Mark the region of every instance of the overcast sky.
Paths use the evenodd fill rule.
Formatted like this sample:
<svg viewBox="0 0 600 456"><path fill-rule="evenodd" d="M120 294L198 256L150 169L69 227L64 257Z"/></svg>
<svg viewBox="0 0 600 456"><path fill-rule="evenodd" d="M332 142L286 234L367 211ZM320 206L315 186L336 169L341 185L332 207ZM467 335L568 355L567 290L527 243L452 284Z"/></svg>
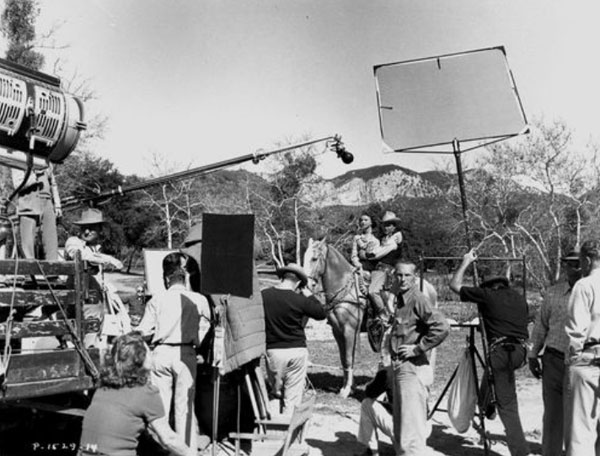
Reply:
<svg viewBox="0 0 600 456"><path fill-rule="evenodd" d="M251 0L40 0L39 32L57 23L63 24L55 35L56 42L70 45L61 55L89 79L100 99L87 109L107 115L110 126L98 152L125 173L147 174L152 153L162 154L180 165L202 165L274 147L275 142L308 134L316 138L339 133L356 160L349 168L330 152L319 171L327 177L378 164L393 163L420 171L432 168L437 157L382 153L373 70L373 65L503 45L528 117L562 118L574 129L580 143L597 137L600 71L597 47L600 42L600 3L596 0L565 1L415 0Z"/></svg>

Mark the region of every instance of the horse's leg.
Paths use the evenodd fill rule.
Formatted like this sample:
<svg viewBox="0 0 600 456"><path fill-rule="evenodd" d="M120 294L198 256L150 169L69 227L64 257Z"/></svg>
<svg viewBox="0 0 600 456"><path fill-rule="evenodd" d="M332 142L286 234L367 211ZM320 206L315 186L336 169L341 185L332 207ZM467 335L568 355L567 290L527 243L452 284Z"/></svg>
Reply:
<svg viewBox="0 0 600 456"><path fill-rule="evenodd" d="M353 304L345 303L337 306L331 313L330 320L335 320L336 324L336 330L334 332L340 353L340 358L344 373L343 384L342 388L339 393L340 396L346 398L350 393L353 386L353 371L355 352L358 339L362 314L362 309ZM332 328L334 327L332 322Z"/></svg>
<svg viewBox="0 0 600 456"><path fill-rule="evenodd" d="M343 319L340 320L339 310L334 309L328 313L328 320L331 326L333 335L336 342L338 346L341 362L344 374L343 383L345 386L346 382L347 362L345 357L346 349L346 341L344 335L344 330Z"/></svg>

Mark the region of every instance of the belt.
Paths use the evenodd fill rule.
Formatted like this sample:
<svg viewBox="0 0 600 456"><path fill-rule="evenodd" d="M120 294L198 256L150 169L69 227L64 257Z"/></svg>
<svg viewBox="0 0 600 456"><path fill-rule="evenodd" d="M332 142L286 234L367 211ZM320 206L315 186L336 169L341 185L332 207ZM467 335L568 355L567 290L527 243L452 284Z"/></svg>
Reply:
<svg viewBox="0 0 600 456"><path fill-rule="evenodd" d="M507 337L498 337L491 340L489 346L490 351L498 347L506 345L519 345L524 346L525 340L514 337L510 337L506 336Z"/></svg>
<svg viewBox="0 0 600 456"><path fill-rule="evenodd" d="M555 348L547 346L546 348L545 346L544 352L557 357L564 359L564 352Z"/></svg>
<svg viewBox="0 0 600 456"><path fill-rule="evenodd" d="M192 346L193 348L194 344L192 343L156 343L158 344L154 344L153 347L162 346L180 347L181 346Z"/></svg>

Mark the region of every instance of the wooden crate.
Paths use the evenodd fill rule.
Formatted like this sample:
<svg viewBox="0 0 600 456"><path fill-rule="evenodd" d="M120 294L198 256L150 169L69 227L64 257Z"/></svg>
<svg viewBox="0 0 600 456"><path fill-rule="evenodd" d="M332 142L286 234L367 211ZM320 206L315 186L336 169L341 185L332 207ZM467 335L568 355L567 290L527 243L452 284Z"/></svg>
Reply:
<svg viewBox="0 0 600 456"><path fill-rule="evenodd" d="M6 374L6 380L0 393L0 402L72 392L92 388L94 384L93 379L74 343L67 343L67 348L60 348L59 340L70 335L69 325L82 342L85 334L99 332L100 320L83 320L83 304L100 303L100 294L88 288L88 276L79 257L74 261L0 260L0 274L4 279L5 287L0 289L0 351L4 350L9 329L12 353ZM29 310L43 308L43 315L52 315L52 318L31 319L24 316ZM85 350L95 365L99 366L100 352L96 349ZM15 318L9 326L7 319L10 310L14 311ZM35 348L41 340L47 347L41 350ZM64 320L61 308L66 312L68 323Z"/></svg>

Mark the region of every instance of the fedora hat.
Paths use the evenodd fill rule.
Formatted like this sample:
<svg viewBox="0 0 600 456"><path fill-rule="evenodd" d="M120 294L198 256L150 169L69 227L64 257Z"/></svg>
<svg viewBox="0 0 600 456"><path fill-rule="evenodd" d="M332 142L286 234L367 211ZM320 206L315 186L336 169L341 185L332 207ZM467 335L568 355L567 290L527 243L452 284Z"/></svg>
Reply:
<svg viewBox="0 0 600 456"><path fill-rule="evenodd" d="M105 223L102 212L97 209L91 208L82 211L80 219L73 222L74 224L79 225L89 225L100 224Z"/></svg>
<svg viewBox="0 0 600 456"><path fill-rule="evenodd" d="M399 224L401 220L396 216L394 212L388 211L386 211L383 216L381 220L382 225L383 224L390 223L394 223L395 225Z"/></svg>
<svg viewBox="0 0 600 456"><path fill-rule="evenodd" d="M277 275L281 278L284 274L289 272L295 274L300 280L301 286L305 286L308 281L308 277L306 273L302 267L294 263L290 263L287 265L277 269Z"/></svg>
<svg viewBox="0 0 600 456"><path fill-rule="evenodd" d="M577 245L565 255L560 259L563 261L579 261L580 257L580 249L578 245Z"/></svg>
<svg viewBox="0 0 600 456"><path fill-rule="evenodd" d="M195 223L190 229L186 237L183 242L184 247L187 247L196 243L202 241L202 223Z"/></svg>

